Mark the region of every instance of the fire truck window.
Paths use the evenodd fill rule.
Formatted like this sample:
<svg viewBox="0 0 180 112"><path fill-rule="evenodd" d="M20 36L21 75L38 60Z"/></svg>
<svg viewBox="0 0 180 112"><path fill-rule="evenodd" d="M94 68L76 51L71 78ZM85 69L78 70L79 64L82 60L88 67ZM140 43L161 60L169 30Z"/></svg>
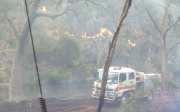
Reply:
<svg viewBox="0 0 180 112"><path fill-rule="evenodd" d="M140 81L140 74L138 73L136 73L136 81Z"/></svg>
<svg viewBox="0 0 180 112"><path fill-rule="evenodd" d="M130 81L132 79L134 79L134 73L132 72L133 73L129 73L129 77Z"/></svg>
<svg viewBox="0 0 180 112"><path fill-rule="evenodd" d="M126 73L121 73L119 78L119 82L122 82L126 80Z"/></svg>
<svg viewBox="0 0 180 112"><path fill-rule="evenodd" d="M136 81L140 81L140 77L136 77Z"/></svg>

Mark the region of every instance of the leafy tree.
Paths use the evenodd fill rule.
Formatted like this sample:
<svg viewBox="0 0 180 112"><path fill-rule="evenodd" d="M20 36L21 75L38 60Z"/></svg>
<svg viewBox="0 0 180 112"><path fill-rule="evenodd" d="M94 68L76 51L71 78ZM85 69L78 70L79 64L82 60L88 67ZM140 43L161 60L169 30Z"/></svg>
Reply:
<svg viewBox="0 0 180 112"><path fill-rule="evenodd" d="M149 11L145 5L145 10L146 10L149 17L155 27L158 32L161 43L161 49L162 53L161 51L162 58L161 56L162 64L162 68L163 80L167 80L167 78L166 78L168 73L167 66L168 56L169 52L180 44L180 41L179 41L173 45L168 48L168 47L167 43L168 45L167 39L168 35L167 34L170 30L171 29L180 21L180 17L178 15L178 18L172 23L170 23L169 12L168 12L171 2L170 0L166 0L165 2L164 13L162 20L162 25L160 28L159 26L152 16L150 12ZM166 21L169 20L169 22Z"/></svg>
<svg viewBox="0 0 180 112"><path fill-rule="evenodd" d="M20 79L22 79L24 64L25 57L29 41L29 32L28 25L26 19L25 13L22 11L23 12L18 15L21 11L20 10L24 9L24 8L23 2L14 0L13 2L16 2L17 5L21 4L21 7L15 8L13 7L15 11L13 12L18 11L18 14L17 13L11 13L14 11L8 12L8 17L11 18L9 22L11 26L14 36L15 37L17 46L15 50L15 54L14 58L11 72L10 85L10 92L9 90L10 101L16 101L21 100L23 95L22 88L22 84ZM73 22L72 25L77 27L74 28L77 29L78 25L73 24L80 20L78 17L80 15L72 9L76 4L74 3L85 3L82 1L61 1L63 0L55 1L50 1L42 2L38 0L33 1L29 0L28 3L30 15L30 19L32 28L36 28L37 21L40 22L44 23L48 23L51 20L55 20L57 24L58 23L62 23L60 26L66 25L68 23L61 20L63 19L57 17L64 15L68 12L70 16L71 14L75 15L69 19ZM38 31L33 29L33 36L35 37L39 37L38 34L42 31L43 27L40 28L42 28L39 33ZM51 9L48 11L43 13L41 8L46 8L41 5L47 5L47 8ZM62 62L60 63L64 63L67 62L71 64L72 60L64 59L67 61L58 60ZM101 5L91 1L86 1L93 4L95 3L98 6L102 8L103 8ZM48 22L44 22L40 21L45 18L50 18L45 20L49 21ZM59 28L59 24L48 25L54 28L53 25L58 27ZM54 10L52 9L56 9L54 13L50 13L50 10ZM73 21L73 20L76 16L78 19L74 22ZM65 52L60 55L65 58L63 55L67 53ZM68 58L75 58L77 57L73 57L77 54L72 55L74 56ZM17 24L16 20L20 20ZM65 18L69 15L67 15L63 17ZM13 18L17 18L15 20L11 19ZM54 19L58 18L58 21ZM70 50L72 49L68 48L66 49ZM90 22L91 26L92 25L91 23L93 22ZM37 19L41 17L41 19ZM16 23L16 27L14 27L15 25ZM89 16L90 15L86 16L89 17ZM71 28L72 27L68 28L71 29ZM77 32L77 30L74 31ZM70 23L69 21L68 24Z"/></svg>
<svg viewBox="0 0 180 112"><path fill-rule="evenodd" d="M17 101L21 100L23 96L22 87L22 81L21 81L23 73L24 59L24 58L26 51L29 40L29 28L28 23L26 20L25 22L20 33L18 38L16 50L15 49L15 54L13 62L13 66L12 68L10 81L9 94L10 101ZM34 21L39 17L46 17L54 19L58 17L64 15L69 9L68 5L64 11L60 13L58 12L55 14L50 14L42 12L39 12L38 10L40 6L40 0L35 0L29 5L31 5L29 9L29 13L31 25L33 25ZM59 5L58 3L57 6Z"/></svg>
<svg viewBox="0 0 180 112"><path fill-rule="evenodd" d="M56 56L57 62L58 62L63 66L70 66L74 63L72 62L78 59L80 54L80 50L78 44L70 37L62 37L61 39L60 37L59 43L60 49L55 49L56 51L54 52L57 52Z"/></svg>

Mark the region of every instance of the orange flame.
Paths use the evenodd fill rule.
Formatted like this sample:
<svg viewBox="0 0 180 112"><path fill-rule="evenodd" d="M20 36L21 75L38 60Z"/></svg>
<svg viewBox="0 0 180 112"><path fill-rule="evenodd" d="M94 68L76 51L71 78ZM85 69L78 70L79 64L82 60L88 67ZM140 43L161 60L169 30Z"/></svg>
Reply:
<svg viewBox="0 0 180 112"><path fill-rule="evenodd" d="M140 31L139 33L139 31L135 29L136 35L141 36L142 35Z"/></svg>
<svg viewBox="0 0 180 112"><path fill-rule="evenodd" d="M134 41L128 40L129 45L130 45L134 47L136 46L136 43Z"/></svg>
<svg viewBox="0 0 180 112"><path fill-rule="evenodd" d="M43 6L42 9L43 12L47 12L46 7L47 6Z"/></svg>
<svg viewBox="0 0 180 112"><path fill-rule="evenodd" d="M168 64L173 64L172 60L168 60Z"/></svg>
<svg viewBox="0 0 180 112"><path fill-rule="evenodd" d="M73 34L67 31L65 33L69 35L69 36L73 36Z"/></svg>
<svg viewBox="0 0 180 112"><path fill-rule="evenodd" d="M82 36L80 37L87 38L95 38L100 37L105 35L103 34L108 34L112 36L114 34L106 28L101 28L99 32L99 33L96 34L92 36L88 36L86 32L82 32Z"/></svg>

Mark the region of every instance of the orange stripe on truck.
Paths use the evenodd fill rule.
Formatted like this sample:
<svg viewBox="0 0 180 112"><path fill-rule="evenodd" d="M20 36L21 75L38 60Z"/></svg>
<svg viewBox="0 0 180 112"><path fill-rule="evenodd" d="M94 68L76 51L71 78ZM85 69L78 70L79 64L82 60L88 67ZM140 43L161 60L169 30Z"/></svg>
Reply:
<svg viewBox="0 0 180 112"><path fill-rule="evenodd" d="M136 85L132 85L130 86L118 87L118 90L129 89L135 89Z"/></svg>

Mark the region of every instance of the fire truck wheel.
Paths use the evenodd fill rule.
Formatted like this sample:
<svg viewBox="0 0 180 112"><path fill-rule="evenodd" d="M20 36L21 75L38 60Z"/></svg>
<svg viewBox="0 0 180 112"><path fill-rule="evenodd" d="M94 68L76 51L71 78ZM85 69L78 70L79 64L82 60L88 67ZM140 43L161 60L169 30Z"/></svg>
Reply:
<svg viewBox="0 0 180 112"><path fill-rule="evenodd" d="M123 94L121 98L121 104L125 104L127 100L127 95L125 94Z"/></svg>
<svg viewBox="0 0 180 112"><path fill-rule="evenodd" d="M147 97L148 102L149 101L152 101L154 97L154 92L152 91L150 91Z"/></svg>

